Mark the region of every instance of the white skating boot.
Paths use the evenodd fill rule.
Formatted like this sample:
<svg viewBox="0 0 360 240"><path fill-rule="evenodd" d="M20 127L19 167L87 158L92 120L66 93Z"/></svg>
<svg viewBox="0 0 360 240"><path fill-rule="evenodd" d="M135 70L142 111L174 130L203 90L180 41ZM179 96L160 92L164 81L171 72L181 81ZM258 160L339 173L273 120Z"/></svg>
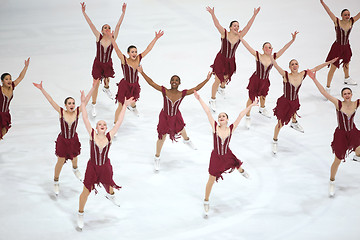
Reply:
<svg viewBox="0 0 360 240"><path fill-rule="evenodd" d="M225 87L223 88L220 86L219 86L217 91L221 96L225 98Z"/></svg>
<svg viewBox="0 0 360 240"><path fill-rule="evenodd" d="M354 161L360 162L360 156L357 156L355 153L353 160Z"/></svg>
<svg viewBox="0 0 360 240"><path fill-rule="evenodd" d="M127 108L129 110L132 112L133 112L133 114L137 116L138 117L139 117L139 113L136 107L137 106L133 107L130 105L128 105Z"/></svg>
<svg viewBox="0 0 360 240"><path fill-rule="evenodd" d="M120 204L117 200L115 196L115 193L113 194L106 193L106 196L105 197L109 200L115 205L119 207L120 207Z"/></svg>
<svg viewBox="0 0 360 240"><path fill-rule="evenodd" d="M357 82L350 77L346 78L344 78L344 84L353 85L357 85Z"/></svg>
<svg viewBox="0 0 360 240"><path fill-rule="evenodd" d="M334 181L330 180L329 185L329 195L330 197L334 197L335 193L335 179Z"/></svg>
<svg viewBox="0 0 360 240"><path fill-rule="evenodd" d="M57 197L59 194L59 181L55 181L54 179L54 192Z"/></svg>
<svg viewBox="0 0 360 240"><path fill-rule="evenodd" d="M183 139L183 143L191 148L191 149L196 150L198 149L196 147L190 139L187 140Z"/></svg>
<svg viewBox="0 0 360 240"><path fill-rule="evenodd" d="M159 171L160 167L160 156L158 157L155 156L154 159L154 167L155 171Z"/></svg>
<svg viewBox="0 0 360 240"><path fill-rule="evenodd" d="M96 104L92 104L92 108L91 113L92 117L96 117L97 113L96 112Z"/></svg>
<svg viewBox="0 0 360 240"><path fill-rule="evenodd" d="M266 117L271 118L271 115L269 111L264 107L265 108L259 107L259 113Z"/></svg>
<svg viewBox="0 0 360 240"><path fill-rule="evenodd" d="M290 127L300 132L304 133L303 127L301 125L300 126L298 122L291 122Z"/></svg>
<svg viewBox="0 0 360 240"><path fill-rule="evenodd" d="M84 212L82 213L78 212L77 221L78 228L82 230L84 226L84 218L83 220L84 216Z"/></svg>
<svg viewBox="0 0 360 240"><path fill-rule="evenodd" d="M246 128L249 129L250 129L251 125L251 117L250 116L246 116L245 123Z"/></svg>
<svg viewBox="0 0 360 240"><path fill-rule="evenodd" d="M242 170L244 171L241 172L239 171L242 176L248 179L249 178L249 174L243 169Z"/></svg>
<svg viewBox="0 0 360 240"><path fill-rule="evenodd" d="M272 145L272 150L273 154L276 154L278 149L278 140L274 140L273 138Z"/></svg>
<svg viewBox="0 0 360 240"><path fill-rule="evenodd" d="M113 94L111 92L108 86L108 88L105 88L105 85L102 90L104 91L102 92L105 92L108 97L112 100L114 100Z"/></svg>
<svg viewBox="0 0 360 240"><path fill-rule="evenodd" d="M205 216L208 216L210 208L209 201L204 200L204 204L203 202L204 206L204 212Z"/></svg>
<svg viewBox="0 0 360 240"><path fill-rule="evenodd" d="M82 182L82 176L79 170L77 169L79 168L73 168L73 172L76 177Z"/></svg>
<svg viewBox="0 0 360 240"><path fill-rule="evenodd" d="M209 101L209 103L210 107L213 112L216 112L216 99L212 99L212 97Z"/></svg>

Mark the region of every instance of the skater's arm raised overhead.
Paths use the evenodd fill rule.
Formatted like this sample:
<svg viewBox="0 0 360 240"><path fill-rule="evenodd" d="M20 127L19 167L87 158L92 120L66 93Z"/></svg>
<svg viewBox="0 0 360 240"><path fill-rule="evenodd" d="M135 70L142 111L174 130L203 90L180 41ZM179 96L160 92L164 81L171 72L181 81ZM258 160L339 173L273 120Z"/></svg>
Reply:
<svg viewBox="0 0 360 240"><path fill-rule="evenodd" d="M163 36L164 32L165 31L160 30L157 32L155 32L155 36L154 39L153 39L145 50L145 51L141 53L141 56L144 57L150 52L159 38Z"/></svg>
<svg viewBox="0 0 360 240"><path fill-rule="evenodd" d="M126 9L126 5L127 7L126 3L123 3L122 8L122 13L118 22L115 28L114 35L114 39L116 40L118 36L120 27L124 18Z"/></svg>
<svg viewBox="0 0 360 240"><path fill-rule="evenodd" d="M331 19L335 24L336 21L336 17L330 9L324 2L323 0L320 0L320 2L324 8L326 12L327 12Z"/></svg>
<svg viewBox="0 0 360 240"><path fill-rule="evenodd" d="M360 12L355 16L353 18L354 22L358 21L360 18Z"/></svg>
<svg viewBox="0 0 360 240"><path fill-rule="evenodd" d="M211 125L213 132L215 132L215 125L214 123L215 121L212 116L211 112L209 108L206 104L201 98L199 94L198 94L196 90L195 89L194 94L195 98L199 101L206 114L208 118L209 122Z"/></svg>
<svg viewBox="0 0 360 240"><path fill-rule="evenodd" d="M35 83L33 83L34 86L40 90L51 105L60 115L60 108L59 106L52 98L43 88L42 84L42 80L39 84Z"/></svg>
<svg viewBox="0 0 360 240"><path fill-rule="evenodd" d="M94 78L92 87L88 93L85 98L85 106L87 105L91 97L96 85L97 85L100 80L98 79L95 80ZM80 111L81 113L81 109L80 107Z"/></svg>
<svg viewBox="0 0 360 240"><path fill-rule="evenodd" d="M339 57L335 58L327 62L321 64L317 66L312 69L309 70L312 72L316 72L323 68L324 67L329 65L335 62L338 58Z"/></svg>
<svg viewBox="0 0 360 240"><path fill-rule="evenodd" d="M24 78L28 68L30 60L30 56L26 61L25 59L25 65L23 69L19 75L19 77L15 80L14 81L14 85L17 86L23 79Z"/></svg>
<svg viewBox="0 0 360 240"><path fill-rule="evenodd" d="M117 44L113 36L114 32L110 33L104 33L106 34L110 37L113 47L118 57L121 61L122 64L125 64L125 61L123 53L122 53Z"/></svg>
<svg viewBox="0 0 360 240"><path fill-rule="evenodd" d="M157 84L149 77L145 74L142 68L142 66L139 66L137 69L141 74L148 84L154 88L155 89L161 92L162 91L162 87Z"/></svg>
<svg viewBox="0 0 360 240"><path fill-rule="evenodd" d="M89 135L91 135L92 129L91 125L89 121L88 116L86 109L85 98L85 94L83 90L79 92L81 92L81 103L80 107L82 114L83 121L85 125L87 132L88 130Z"/></svg>
<svg viewBox="0 0 360 240"><path fill-rule="evenodd" d="M247 24L243 29L243 30L239 32L242 37L244 37L250 29L255 19L255 18L259 12L260 11L260 7L256 8L254 8L254 12L253 15Z"/></svg>
<svg viewBox="0 0 360 240"><path fill-rule="evenodd" d="M274 55L270 55L270 58L273 65L279 73L280 75L284 77L285 76L285 72L277 63L273 56Z"/></svg>
<svg viewBox="0 0 360 240"><path fill-rule="evenodd" d="M242 42L245 47L252 55L256 57L256 51L243 39L241 35L239 35L240 37L241 42Z"/></svg>
<svg viewBox="0 0 360 240"><path fill-rule="evenodd" d="M208 82L212 75L212 74L211 70L208 74L206 79L195 87L188 90L187 89L186 95L189 95L194 93L194 91L198 91Z"/></svg>
<svg viewBox="0 0 360 240"><path fill-rule="evenodd" d="M86 6L85 2L81 2L83 3L80 3L82 8L82 12L85 18L93 33L97 39L98 40L100 36L100 33L96 28L88 16L85 11L86 10Z"/></svg>
<svg viewBox="0 0 360 240"><path fill-rule="evenodd" d="M285 45L285 46L276 53L276 59L280 57L291 45L295 40L296 39L296 35L300 32L295 31L295 32L290 35L292 35L292 39L286 44Z"/></svg>
<svg viewBox="0 0 360 240"><path fill-rule="evenodd" d="M128 106L135 102L135 101L134 97L129 98L131 99L126 99L125 97L124 105L121 110L119 114L118 120L116 122L113 128L109 131L112 140L122 123L124 118L127 107Z"/></svg>
<svg viewBox="0 0 360 240"><path fill-rule="evenodd" d="M307 70L307 73L309 77L313 80L316 86L322 95L330 101L335 105L336 109L338 109L338 99L330 95L318 81L316 78L316 72L313 72L309 70Z"/></svg>
<svg viewBox="0 0 360 240"><path fill-rule="evenodd" d="M218 20L215 15L214 11L214 7L212 8L208 6L207 5L206 9L211 15L215 26L218 30L221 35L222 38L226 37L225 36L225 31L226 31L220 24Z"/></svg>
<svg viewBox="0 0 360 240"><path fill-rule="evenodd" d="M251 107L256 106L258 106L258 100L256 97L256 100L251 103L253 104L251 104L246 108L242 111L240 113L237 118L233 124L233 127L232 132L234 132L234 131L238 126L241 120L251 108Z"/></svg>

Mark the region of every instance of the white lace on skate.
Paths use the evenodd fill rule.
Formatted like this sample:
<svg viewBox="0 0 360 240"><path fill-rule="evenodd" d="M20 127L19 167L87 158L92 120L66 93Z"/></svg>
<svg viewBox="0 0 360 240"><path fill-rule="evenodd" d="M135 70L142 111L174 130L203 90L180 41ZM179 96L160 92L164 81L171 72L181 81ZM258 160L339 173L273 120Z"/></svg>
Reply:
<svg viewBox="0 0 360 240"><path fill-rule="evenodd" d="M75 168L75 170L73 167L73 172L76 177L82 182L82 176L79 170L77 169L79 168Z"/></svg>
<svg viewBox="0 0 360 240"><path fill-rule="evenodd" d="M301 125L300 126L298 122L291 122L290 127L300 132L304 133L303 127Z"/></svg>
<svg viewBox="0 0 360 240"><path fill-rule="evenodd" d="M127 109L134 113L134 115L139 117L139 113L136 107L137 106L133 107L129 105L128 104Z"/></svg>
<svg viewBox="0 0 360 240"><path fill-rule="evenodd" d="M191 149L196 150L198 149L196 147L190 139L187 140L183 139L183 143L191 148Z"/></svg>
<svg viewBox="0 0 360 240"><path fill-rule="evenodd" d="M113 94L111 92L109 88L102 87L104 88L102 89L104 93L106 93L107 96L112 100L114 100Z"/></svg>
<svg viewBox="0 0 360 240"><path fill-rule="evenodd" d="M271 118L271 115L269 111L264 107L265 108L259 107L259 113L266 117Z"/></svg>
<svg viewBox="0 0 360 240"><path fill-rule="evenodd" d="M83 229L84 225L84 219L83 221L84 215L84 213L82 213L78 212L77 220L77 224L80 229Z"/></svg>
<svg viewBox="0 0 360 240"><path fill-rule="evenodd" d="M204 214L207 216L209 213L210 208L209 201L204 200L204 204L203 202L204 206Z"/></svg>
<svg viewBox="0 0 360 240"><path fill-rule="evenodd" d="M353 158L353 161L360 162L360 156L358 156L355 154Z"/></svg>
<svg viewBox="0 0 360 240"><path fill-rule="evenodd" d="M54 192L57 197L59 194L59 181L54 181Z"/></svg>
<svg viewBox="0 0 360 240"><path fill-rule="evenodd" d="M331 181L330 179L329 186L329 195L330 197L334 197L335 193L335 181Z"/></svg>
<svg viewBox="0 0 360 240"><path fill-rule="evenodd" d="M160 156L158 157L155 156L154 159L154 167L155 171L159 171L160 167Z"/></svg>
<svg viewBox="0 0 360 240"><path fill-rule="evenodd" d="M209 102L210 107L213 112L216 112L216 100L214 99L210 99Z"/></svg>
<svg viewBox="0 0 360 240"><path fill-rule="evenodd" d="M250 116L246 116L245 123L246 128L249 129L250 129L251 125L251 117Z"/></svg>
<svg viewBox="0 0 360 240"><path fill-rule="evenodd" d="M242 176L248 179L249 178L249 174L243 169L242 168L243 172L240 172Z"/></svg>
<svg viewBox="0 0 360 240"><path fill-rule="evenodd" d="M96 112L96 104L92 104L92 108L91 113L92 117L96 117L97 113Z"/></svg>
<svg viewBox="0 0 360 240"><path fill-rule="evenodd" d="M108 193L107 193L105 197L109 200L115 205L119 207L120 207L120 203L118 201L115 196L115 194L112 194L112 195Z"/></svg>
<svg viewBox="0 0 360 240"><path fill-rule="evenodd" d="M276 140L277 141L273 140L272 145L272 150L273 154L276 154L278 149L278 141Z"/></svg>
<svg viewBox="0 0 360 240"><path fill-rule="evenodd" d="M221 96L225 97L225 87L223 88L220 86L219 86L217 91Z"/></svg>
<svg viewBox="0 0 360 240"><path fill-rule="evenodd" d="M344 79L344 84L353 85L357 85L357 82L350 77Z"/></svg>

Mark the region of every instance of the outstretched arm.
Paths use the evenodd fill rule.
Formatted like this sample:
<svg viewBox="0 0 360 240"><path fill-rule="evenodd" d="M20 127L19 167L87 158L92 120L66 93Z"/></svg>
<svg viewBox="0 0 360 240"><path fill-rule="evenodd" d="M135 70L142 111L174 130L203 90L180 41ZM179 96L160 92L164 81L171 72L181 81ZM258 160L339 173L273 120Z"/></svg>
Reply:
<svg viewBox="0 0 360 240"><path fill-rule="evenodd" d="M154 82L154 81L143 72L142 66L139 66L137 69L141 74L148 84L154 88L155 89L161 92L162 91L162 87Z"/></svg>
<svg viewBox="0 0 360 240"><path fill-rule="evenodd" d="M155 37L150 43L143 53L141 53L142 57L144 57L151 51L155 44L158 39L162 36L163 36L164 32L164 31L159 30L158 32L155 32Z"/></svg>
<svg viewBox="0 0 360 240"><path fill-rule="evenodd" d="M274 55L270 55L270 58L273 65L277 70L278 71L280 75L284 77L285 76L285 72L277 63L273 56Z"/></svg>
<svg viewBox="0 0 360 240"><path fill-rule="evenodd" d="M252 55L256 57L256 51L244 40L240 34L239 34L241 42L242 42L245 47Z"/></svg>
<svg viewBox="0 0 360 240"><path fill-rule="evenodd" d="M336 17L329 8L324 2L323 0L320 0L320 2L324 8L326 12L327 12L331 19L335 24L336 21Z"/></svg>
<svg viewBox="0 0 360 240"><path fill-rule="evenodd" d="M85 106L87 105L91 97L96 85L100 80L101 79L97 79L95 80L94 78L92 87L88 93L85 98ZM80 107L80 113L82 109Z"/></svg>
<svg viewBox="0 0 360 240"><path fill-rule="evenodd" d="M85 11L86 10L86 6L85 2L81 2L83 3L80 3L82 8L82 12L86 20L92 31L97 39L99 39L100 35L100 33L96 28L88 16Z"/></svg>
<svg viewBox="0 0 360 240"><path fill-rule="evenodd" d="M290 35L292 35L292 40L291 40L280 50L276 53L276 58L279 58L291 45L295 40L296 38L296 36L299 32L296 31Z"/></svg>
<svg viewBox="0 0 360 240"><path fill-rule="evenodd" d="M207 116L210 124L212 128L214 134L215 130L215 123L214 125L215 120L213 118L209 108L206 104L201 98L199 94L198 94L196 90L195 89L194 94L195 98L199 101Z"/></svg>
<svg viewBox="0 0 360 240"><path fill-rule="evenodd" d="M251 27L255 19L255 18L259 12L260 11L260 7L256 8L254 8L254 13L253 15L247 24L240 33L240 34L243 38L247 33Z"/></svg>
<svg viewBox="0 0 360 240"><path fill-rule="evenodd" d="M324 67L329 65L335 62L338 58L339 57L335 58L329 61L324 63L317 66L312 69L309 70L312 72L316 72L323 68Z"/></svg>
<svg viewBox="0 0 360 240"><path fill-rule="evenodd" d="M113 38L114 32L111 33L105 33L106 35L110 37L113 47L114 48L116 53L118 57L121 61L122 64L125 64L125 61L123 53L122 53L117 44L114 37Z"/></svg>
<svg viewBox="0 0 360 240"><path fill-rule="evenodd" d="M119 115L118 119L113 128L109 131L112 140L122 123L124 118L127 107L128 106L133 103L135 103L135 101L133 97L129 98L131 99L126 99L125 97L124 105L121 110L119 114Z"/></svg>
<svg viewBox="0 0 360 240"><path fill-rule="evenodd" d="M360 12L355 16L353 17L354 21L355 22L359 20L360 18Z"/></svg>
<svg viewBox="0 0 360 240"><path fill-rule="evenodd" d="M251 107L256 106L258 106L258 99L257 99L251 103L248 107L241 111L237 118L233 124L233 128L232 132L234 132L234 131L238 126L241 120L251 108Z"/></svg>
<svg viewBox="0 0 360 240"><path fill-rule="evenodd" d="M25 65L23 69L19 75L19 77L14 81L14 85L17 86L23 79L24 78L28 68L30 60L30 56L26 61L25 59Z"/></svg>
<svg viewBox="0 0 360 240"><path fill-rule="evenodd" d="M330 95L318 81L316 78L316 72L312 72L311 70L307 70L307 73L309 77L313 80L316 86L322 95L330 101L335 105L336 109L338 109L338 99Z"/></svg>
<svg viewBox="0 0 360 240"><path fill-rule="evenodd" d="M127 7L126 3L123 3L122 8L122 14L115 28L114 35L114 39L116 40L118 36L120 27L124 18L126 9L126 5Z"/></svg>
<svg viewBox="0 0 360 240"><path fill-rule="evenodd" d="M188 90L187 89L186 95L189 95L194 93L194 91L198 91L208 82L212 75L212 74L211 70L208 74L206 79L195 87Z"/></svg>
<svg viewBox="0 0 360 240"><path fill-rule="evenodd" d="M56 111L60 114L60 108L59 106L51 97L43 88L42 84L42 80L39 84L35 83L33 83L34 86L40 90L48 101Z"/></svg>
<svg viewBox="0 0 360 240"><path fill-rule="evenodd" d="M87 130L90 136L92 129L92 128L88 118L88 115L86 109L85 98L85 94L83 90L79 92L81 92L81 104L80 106L81 110L84 123Z"/></svg>
<svg viewBox="0 0 360 240"><path fill-rule="evenodd" d="M218 20L215 15L214 11L214 7L212 8L211 8L208 6L207 5L206 9L211 15L215 26L218 30L221 35L222 38L226 37L225 36L225 30L220 24Z"/></svg>

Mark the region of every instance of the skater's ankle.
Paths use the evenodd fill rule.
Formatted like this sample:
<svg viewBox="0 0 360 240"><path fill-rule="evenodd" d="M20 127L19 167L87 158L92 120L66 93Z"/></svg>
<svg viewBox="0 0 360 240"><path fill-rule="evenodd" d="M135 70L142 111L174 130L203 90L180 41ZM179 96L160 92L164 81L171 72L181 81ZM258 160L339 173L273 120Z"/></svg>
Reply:
<svg viewBox="0 0 360 240"><path fill-rule="evenodd" d="M58 182L59 181L59 177L55 178L57 177L54 177L54 182Z"/></svg>
<svg viewBox="0 0 360 240"><path fill-rule="evenodd" d="M277 142L279 140L276 138L277 139L273 138L273 141Z"/></svg>

